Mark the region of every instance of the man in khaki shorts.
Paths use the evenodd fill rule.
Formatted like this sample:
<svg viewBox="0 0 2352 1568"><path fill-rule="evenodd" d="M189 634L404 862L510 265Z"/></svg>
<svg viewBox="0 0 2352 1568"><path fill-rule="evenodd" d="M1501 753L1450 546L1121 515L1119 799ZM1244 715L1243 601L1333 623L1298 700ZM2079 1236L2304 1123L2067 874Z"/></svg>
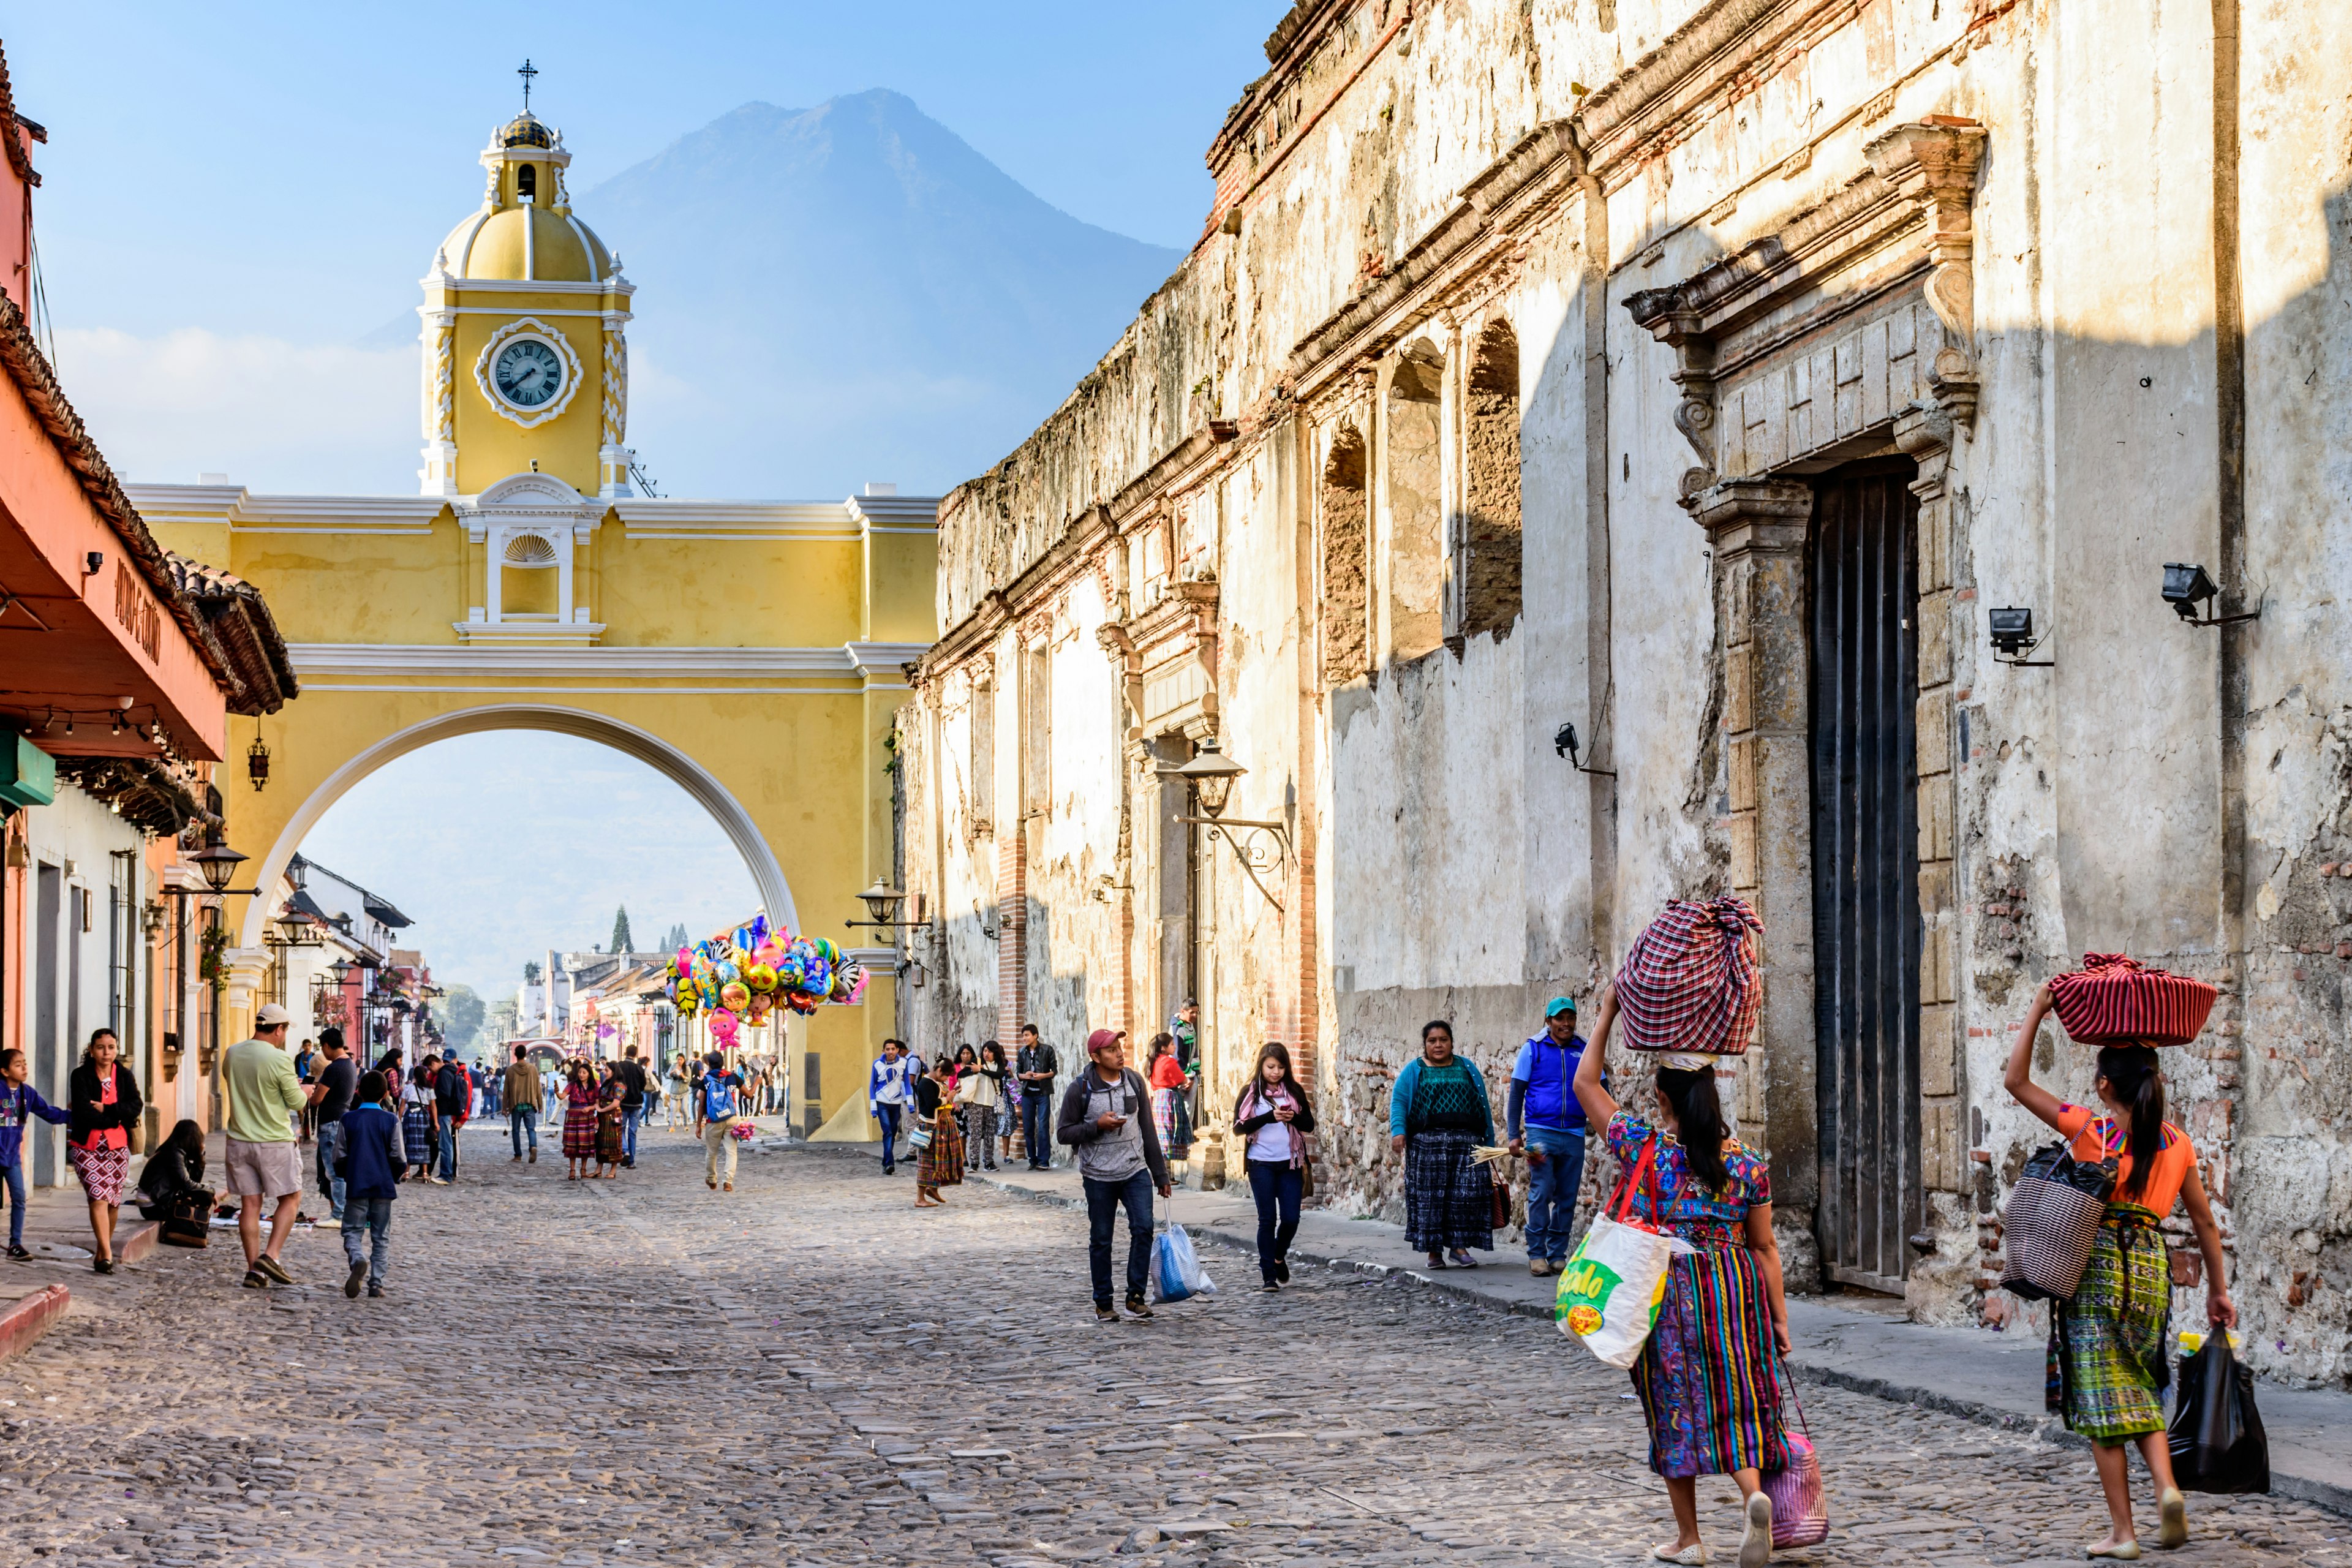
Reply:
<svg viewBox="0 0 2352 1568"><path fill-rule="evenodd" d="M289 1017L286 1007L264 1003L256 1015L256 1036L228 1048L223 1062L229 1104L226 1164L227 1191L239 1198L238 1227L247 1267L245 1287L260 1289L272 1282L295 1283L278 1258L299 1209L302 1176L292 1117L308 1100L286 1047ZM268 1247L261 1247L259 1205L265 1198L277 1200Z"/></svg>

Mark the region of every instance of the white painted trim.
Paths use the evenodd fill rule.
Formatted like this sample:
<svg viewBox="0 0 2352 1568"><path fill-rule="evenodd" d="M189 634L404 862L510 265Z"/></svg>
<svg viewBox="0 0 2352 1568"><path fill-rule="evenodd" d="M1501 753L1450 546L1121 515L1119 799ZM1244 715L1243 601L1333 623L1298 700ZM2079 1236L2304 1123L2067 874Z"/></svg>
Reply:
<svg viewBox="0 0 2352 1568"><path fill-rule="evenodd" d="M598 319L604 321L624 324L634 320L633 314L625 310L600 310L532 307L532 314L546 317L585 319ZM436 312L457 316L474 314L510 316L514 308L509 306L454 306L437 308ZM419 307L420 312L428 308Z"/></svg>
<svg viewBox="0 0 2352 1568"><path fill-rule="evenodd" d="M770 919L790 930L800 926L790 886L767 840L740 804L712 774L674 746L647 731L605 716L552 705L498 702L429 719L384 739L346 762L300 805L260 861L256 887L274 888L300 843L327 810L355 784L392 761L441 739L496 730L527 730L573 735L606 744L645 762L680 785L709 813L744 858ZM272 900L258 898L247 900L241 945L258 949Z"/></svg>
<svg viewBox="0 0 2352 1568"><path fill-rule="evenodd" d="M474 291L562 295L570 294L601 294L633 295L637 286L617 275L602 281L475 279L454 274L440 277L429 276L419 280L419 287L455 293Z"/></svg>
<svg viewBox="0 0 2352 1568"><path fill-rule="evenodd" d="M399 673L422 675L633 679L719 677L748 679L802 677L851 678L859 672L847 647L597 647L593 648L463 647L451 645L289 643L289 658L306 685L314 677ZM510 633L548 635L560 629L559 622L515 623L502 623ZM481 631L487 623L467 623L468 631Z"/></svg>
<svg viewBox="0 0 2352 1568"><path fill-rule="evenodd" d="M449 503L442 497L281 495L256 498L245 487L128 483L122 489L134 506L149 521L226 523L241 531L373 531L426 534Z"/></svg>
<svg viewBox="0 0 2352 1568"><path fill-rule="evenodd" d="M844 645L844 650L852 667L863 677L887 676L896 678L904 676L903 666L919 658L933 645L927 642L853 641Z"/></svg>

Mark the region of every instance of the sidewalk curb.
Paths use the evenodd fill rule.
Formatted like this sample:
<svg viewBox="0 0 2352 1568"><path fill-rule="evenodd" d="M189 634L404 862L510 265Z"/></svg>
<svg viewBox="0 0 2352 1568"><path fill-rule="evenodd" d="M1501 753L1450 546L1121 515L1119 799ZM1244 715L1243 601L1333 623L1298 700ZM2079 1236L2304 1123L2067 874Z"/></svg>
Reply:
<svg viewBox="0 0 2352 1568"><path fill-rule="evenodd" d="M1808 1383L1836 1387L1897 1404L1934 1410L1980 1426L2025 1436L2042 1443L2087 1451L2091 1445L2054 1416L2027 1417L1990 1403L1958 1397L1934 1389L1811 1362L1801 1351L1787 1362L1790 1371ZM1549 1321L1552 1313L1539 1304L1496 1299L1472 1287L1419 1270L1354 1258L1305 1243L1294 1243L1291 1256L1304 1262L1374 1278L1401 1276L1427 1289L1498 1311ZM2271 1493L2352 1516L2352 1489L2309 1478L2273 1472ZM967 1173L966 1179L1042 1205L1076 1210L1085 1207L1079 1199L1030 1190L988 1174ZM1239 1234L1214 1221L1186 1226L1190 1234L1254 1256L1256 1237Z"/></svg>
<svg viewBox="0 0 2352 1568"><path fill-rule="evenodd" d="M116 1234L113 1251L116 1261L126 1264L140 1262L153 1252L159 1242L161 1225L156 1221L143 1221L121 1227Z"/></svg>
<svg viewBox="0 0 2352 1568"><path fill-rule="evenodd" d="M64 1285L52 1283L16 1300L0 1314L0 1361L9 1360L26 1352L66 1313L70 1301L70 1292Z"/></svg>

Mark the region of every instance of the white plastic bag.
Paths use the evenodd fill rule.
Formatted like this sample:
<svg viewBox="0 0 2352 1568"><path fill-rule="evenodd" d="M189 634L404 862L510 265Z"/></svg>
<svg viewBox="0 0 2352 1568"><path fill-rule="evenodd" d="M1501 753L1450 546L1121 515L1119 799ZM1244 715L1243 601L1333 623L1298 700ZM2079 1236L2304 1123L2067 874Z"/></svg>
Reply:
<svg viewBox="0 0 2352 1568"><path fill-rule="evenodd" d="M1192 1243L1181 1226L1171 1220L1167 1230L1154 1238L1151 1271L1157 1300L1164 1303L1181 1300L1193 1295L1214 1293L1218 1289L1201 1265Z"/></svg>
<svg viewBox="0 0 2352 1568"><path fill-rule="evenodd" d="M1629 1369L1638 1358L1660 1309L1674 1255L1696 1250L1690 1244L1638 1222L1627 1221L1633 1188L1646 1176L1654 1176L1654 1144L1645 1143L1642 1157L1621 1188L1612 1215L1597 1215L1560 1277L1556 1295L1555 1318L1561 1333L1580 1342L1604 1363ZM1655 1180L1651 1181L1652 1212L1656 1212Z"/></svg>

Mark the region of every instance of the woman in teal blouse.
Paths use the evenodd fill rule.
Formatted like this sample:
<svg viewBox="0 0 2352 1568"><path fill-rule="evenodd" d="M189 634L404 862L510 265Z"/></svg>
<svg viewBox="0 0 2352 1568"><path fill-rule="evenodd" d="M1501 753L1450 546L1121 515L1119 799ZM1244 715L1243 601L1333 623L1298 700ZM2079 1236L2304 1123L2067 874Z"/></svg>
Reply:
<svg viewBox="0 0 2352 1568"><path fill-rule="evenodd" d="M1467 1248L1492 1250L1492 1185L1488 1172L1472 1158L1476 1146L1495 1142L1493 1115L1485 1081L1475 1063L1455 1055L1450 1023L1433 1020L1423 1029L1423 1054L1400 1070L1391 1095L1391 1152L1403 1153L1408 1242L1425 1253L1429 1268L1475 1267Z"/></svg>

